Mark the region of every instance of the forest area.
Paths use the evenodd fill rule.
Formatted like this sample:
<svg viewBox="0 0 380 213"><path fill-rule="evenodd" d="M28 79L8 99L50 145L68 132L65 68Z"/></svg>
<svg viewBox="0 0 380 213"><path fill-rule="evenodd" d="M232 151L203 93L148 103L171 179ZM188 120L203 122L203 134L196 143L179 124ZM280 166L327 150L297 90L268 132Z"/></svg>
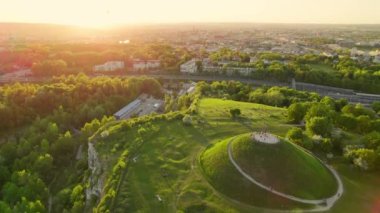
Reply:
<svg viewBox="0 0 380 213"><path fill-rule="evenodd" d="M87 160L84 154L77 156L78 149L86 150L88 137L104 123L114 120L112 114L142 93L149 94L156 97L163 97L160 83L154 79L142 77L125 79L104 77L90 78L84 75L70 76L54 78L51 82L40 84L13 84L0 87L0 119L7 122L1 122L1 133L2 137L0 149L0 179L1 191L0 212L46 212L50 210L54 212L82 212L85 205L84 201L85 178L87 174Z"/></svg>

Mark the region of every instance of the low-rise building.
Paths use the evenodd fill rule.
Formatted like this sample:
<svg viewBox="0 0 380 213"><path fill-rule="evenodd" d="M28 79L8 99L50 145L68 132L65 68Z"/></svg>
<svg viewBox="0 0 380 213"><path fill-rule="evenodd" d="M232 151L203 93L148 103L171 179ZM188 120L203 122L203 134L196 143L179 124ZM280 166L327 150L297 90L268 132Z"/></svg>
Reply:
<svg viewBox="0 0 380 213"><path fill-rule="evenodd" d="M141 105L141 100L137 99L136 100L132 102L126 106L124 107L114 114L114 117L117 119L121 119L130 117L130 114Z"/></svg>
<svg viewBox="0 0 380 213"><path fill-rule="evenodd" d="M373 62L376 63L380 63L380 55L378 55L374 57Z"/></svg>
<svg viewBox="0 0 380 213"><path fill-rule="evenodd" d="M97 72L98 71L102 72L113 71L124 69L125 65L124 61L109 61L101 65L95 65L93 68L93 70Z"/></svg>
<svg viewBox="0 0 380 213"><path fill-rule="evenodd" d="M181 65L180 66L180 72L183 73L193 74L198 72L198 68L197 61L196 59L191 59L193 60L188 61L185 63Z"/></svg>
<svg viewBox="0 0 380 213"><path fill-rule="evenodd" d="M137 71L148 70L158 69L161 65L159 60L134 60L133 63L133 70Z"/></svg>

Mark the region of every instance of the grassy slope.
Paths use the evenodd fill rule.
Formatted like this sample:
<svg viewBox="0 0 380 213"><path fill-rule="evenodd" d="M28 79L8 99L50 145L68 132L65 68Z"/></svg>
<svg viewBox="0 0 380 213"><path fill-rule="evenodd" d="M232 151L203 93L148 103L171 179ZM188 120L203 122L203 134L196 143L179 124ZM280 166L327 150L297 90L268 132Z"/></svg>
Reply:
<svg viewBox="0 0 380 213"><path fill-rule="evenodd" d="M119 193L115 201L115 207L114 212L174 212L178 209L193 209L196 213L201 209L206 208L215 212L219 212L230 207L214 194L212 190L203 179L196 168L195 160L197 155L207 142L204 137L198 130L193 127L183 125L182 121L158 121L153 124L161 129L154 138L148 138L140 150L136 162L131 161L126 177L122 180ZM135 135L133 129L126 132L114 133L114 139L124 137L128 141L132 140L131 136ZM159 195L163 201L161 203L155 195Z"/></svg>
<svg viewBox="0 0 380 213"><path fill-rule="evenodd" d="M156 139L147 140L141 150L141 154L136 163L131 163L126 178L122 181L120 193L117 197L117 205L115 205L117 212L125 212L126 209L143 212L175 212L175 209L181 209L187 212L261 212L257 209L252 209L235 203L215 192L203 178L192 159L196 159L200 153L206 146L236 135L249 132L253 130L261 130L264 126L276 134L284 136L291 125L286 124L285 109L270 107L262 105L215 99L203 99L199 106L199 122L192 127L184 127L180 121L164 122L155 122L161 129ZM376 200L380 195L380 189L379 174L363 174L351 168L349 169L346 164L340 163L336 167L343 180L347 191L334 207L332 212L370 212ZM106 168L111 168L123 149L124 145L136 137L135 130L130 130L126 132L115 131L102 147L97 147L103 160L110 165ZM180 186L180 196L176 199L178 192L173 191L168 187L165 179L159 176L160 168L172 165L168 159L176 157L179 151L187 156L185 160L173 165L178 168L168 178L170 185ZM239 120L232 120L228 112L229 108L240 108L245 117ZM165 201L160 204L155 196L158 192ZM161 153L166 153L165 160L159 160ZM115 141L111 140L114 134Z"/></svg>
<svg viewBox="0 0 380 213"><path fill-rule="evenodd" d="M292 126L288 124L285 117L286 113L285 109L258 104L210 98L208 98L201 100L199 107L199 117L205 121L199 125L205 135L213 139L223 139L239 134L266 129L270 129L271 132L278 135L284 136L286 133ZM230 115L229 110L235 108L239 108L242 114L240 119L233 120Z"/></svg>
<svg viewBox="0 0 380 213"><path fill-rule="evenodd" d="M248 133L235 139L232 148L234 157L238 164L250 175L260 182L281 192L306 199L321 199L334 195L337 189L337 184L333 176L318 160L284 140L277 144L266 144L254 142Z"/></svg>
<svg viewBox="0 0 380 213"><path fill-rule="evenodd" d="M199 171L195 162L200 152L211 142L215 142L237 134L248 132L252 129L262 129L262 123L257 120L269 120L271 125L275 125L277 120L282 123L277 132L284 135L290 126L286 124L282 115L283 109L254 104L214 99L203 99L199 108L202 122L199 122L192 127L185 126L179 121L162 121L153 123L161 128L156 138L147 140L141 149L136 163L131 163L126 177L122 182L119 195L117 197L115 207L116 212L122 212L126 210L135 211L143 211L170 212L176 209L185 209L196 212L203 211L206 206L208 210L219 212L223 210L228 210L232 212L231 204L239 209L241 207L218 196L203 178ZM136 130L132 129L127 132L122 132L117 130L108 137L106 142L98 147L102 159L106 159L107 164L113 164L122 151L128 141L132 141L136 136ZM245 120L231 120L228 110L236 107L240 108L245 116L249 118ZM160 203L156 197L157 193L165 201ZM212 113L218 107L217 114ZM163 172L168 175L163 177ZM271 113L262 113L266 111ZM113 152L109 152L114 148Z"/></svg>
<svg viewBox="0 0 380 213"><path fill-rule="evenodd" d="M380 212L380 173L378 172L370 173L361 171L349 165L345 162L339 159L332 163L335 167L339 173L342 179L345 188L345 192L340 200L333 207L330 212L335 213L340 213L373 212Z"/></svg>
<svg viewBox="0 0 380 213"><path fill-rule="evenodd" d="M298 204L274 195L260 188L243 177L234 167L229 160L227 150L227 145L231 138L230 138L214 145L208 149L201 155L200 162L206 176L212 185L218 190L229 197L244 203L260 207L271 208L280 208L293 209L303 206Z"/></svg>

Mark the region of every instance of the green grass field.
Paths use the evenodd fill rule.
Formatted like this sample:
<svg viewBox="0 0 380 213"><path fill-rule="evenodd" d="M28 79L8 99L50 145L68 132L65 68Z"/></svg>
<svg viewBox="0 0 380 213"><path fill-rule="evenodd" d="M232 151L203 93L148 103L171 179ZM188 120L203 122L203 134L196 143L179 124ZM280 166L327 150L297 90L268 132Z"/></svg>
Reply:
<svg viewBox="0 0 380 213"><path fill-rule="evenodd" d="M336 70L332 69L334 68L330 66L325 64L308 64L311 68L313 71L326 72L336 72Z"/></svg>
<svg viewBox="0 0 380 213"><path fill-rule="evenodd" d="M302 205L274 195L260 188L246 179L237 171L229 160L227 150L227 146L231 138L229 138L208 148L200 157L200 163L206 177L212 186L225 195L240 202L250 205L272 209L296 209L302 207L307 207Z"/></svg>
<svg viewBox="0 0 380 213"><path fill-rule="evenodd" d="M152 126L159 131L144 139L144 143L136 155L136 162L131 160L124 177L120 183L120 187L114 201L114 207L113 212L268 212L237 201L238 199L254 206L274 208L279 207L291 209L302 206L275 197L265 192L261 193L242 193L228 194L235 187L252 187L246 180L237 178L231 169L231 180L225 179L226 191L220 191L218 187L211 185L209 181L205 176L198 162L201 153L209 147L214 146L224 150L223 144L225 140L236 135L267 129L277 135L283 136L293 126L287 123L285 109L256 104L217 99L201 99L198 109L198 114L193 116L194 124L186 127L181 120L165 121L156 121L126 130L119 127L117 122L108 127L110 134L108 138L98 140L96 146L105 171L105 177L110 171L122 152L139 137L137 131L138 127ZM350 194L343 195L331 212L369 212L380 194L379 174L360 175L356 170L347 168L345 164L333 164L342 174L346 189ZM241 108L242 116L238 119L232 119L229 113L230 108ZM226 156L221 155L219 164ZM255 195L258 200L249 198ZM158 196L162 199L159 202ZM347 211L338 211L342 209Z"/></svg>
<svg viewBox="0 0 380 213"><path fill-rule="evenodd" d="M285 140L281 139L281 142L277 144L266 144L253 141L248 133L235 139L232 145L232 151L236 161L249 175L265 185L270 186L279 191L287 194L306 199L322 199L334 195L337 189L337 184L335 179L331 173L315 158L294 146Z"/></svg>
<svg viewBox="0 0 380 213"><path fill-rule="evenodd" d="M343 182L345 188L345 192L342 197L333 207L330 212L334 213L359 212L369 212L371 213L380 212L380 172L372 172L372 173L361 171L349 165L341 159L337 159L331 162L336 169L339 173Z"/></svg>

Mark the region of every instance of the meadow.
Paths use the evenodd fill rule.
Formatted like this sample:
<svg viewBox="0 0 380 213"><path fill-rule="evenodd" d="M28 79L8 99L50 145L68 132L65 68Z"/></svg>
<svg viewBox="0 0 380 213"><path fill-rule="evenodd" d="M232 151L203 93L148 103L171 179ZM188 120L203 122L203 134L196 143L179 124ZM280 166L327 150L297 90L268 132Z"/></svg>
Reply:
<svg viewBox="0 0 380 213"><path fill-rule="evenodd" d="M139 126L126 130L119 128L117 122L107 127L110 133L109 137L101 140L97 146L99 154L107 175L123 150L139 136L138 129L145 128L149 131L154 129L153 133L143 138L143 145L128 160L128 165L121 179L113 201L113 212L243 212L268 212L261 207L268 208L268 205L260 206L256 200L244 202L244 197L252 196L252 194L237 193L231 195L213 186L204 174L199 161L201 153L212 146L222 146L223 144L218 143L234 136L255 131L266 130L283 137L293 125L289 124L286 117L286 109L257 104L210 98L205 98L200 101L196 114L192 116L192 125L186 125L180 120L167 121L163 120L140 124ZM346 192L330 212L370 212L376 203L380 190L379 175L370 173L363 175L358 171L338 161L329 162L336 168L341 175L345 185ZM232 188L238 186L231 183L237 181L244 187L252 187L242 178L233 179L231 175L231 180L225 180L226 187ZM233 119L230 114L229 109L239 108L242 112L239 118ZM272 198L263 192L255 194L256 198L266 199L269 204ZM298 208L302 206L287 202L288 208Z"/></svg>

